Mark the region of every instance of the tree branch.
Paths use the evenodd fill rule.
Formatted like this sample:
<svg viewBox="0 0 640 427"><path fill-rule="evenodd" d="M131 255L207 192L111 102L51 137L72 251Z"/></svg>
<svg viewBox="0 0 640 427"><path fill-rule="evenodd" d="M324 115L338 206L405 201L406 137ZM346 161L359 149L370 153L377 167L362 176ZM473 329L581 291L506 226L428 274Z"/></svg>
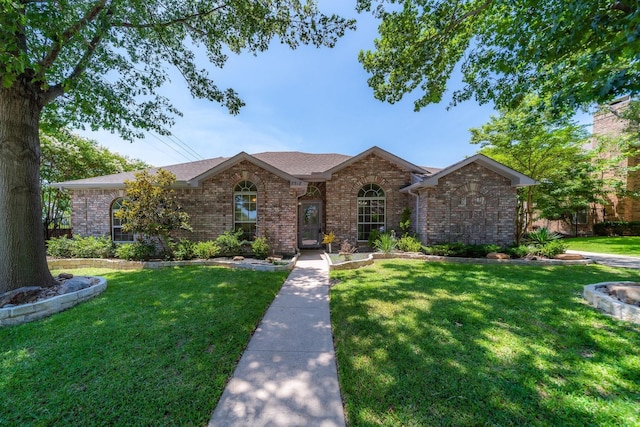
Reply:
<svg viewBox="0 0 640 427"><path fill-rule="evenodd" d="M210 15L229 6L225 3L224 3L207 11L195 13L171 20L156 23L136 24L128 22L124 22L114 23L113 26L118 27L141 29L159 27L167 27L178 24L187 24L194 19L201 17Z"/></svg>
<svg viewBox="0 0 640 427"><path fill-rule="evenodd" d="M90 9L85 13L84 17L79 20L65 30L53 43L51 49L45 57L38 63L39 67L39 71L36 77L39 79L43 77L47 69L52 65L59 55L66 42L68 41L91 22L95 20L104 9L108 0L100 0Z"/></svg>

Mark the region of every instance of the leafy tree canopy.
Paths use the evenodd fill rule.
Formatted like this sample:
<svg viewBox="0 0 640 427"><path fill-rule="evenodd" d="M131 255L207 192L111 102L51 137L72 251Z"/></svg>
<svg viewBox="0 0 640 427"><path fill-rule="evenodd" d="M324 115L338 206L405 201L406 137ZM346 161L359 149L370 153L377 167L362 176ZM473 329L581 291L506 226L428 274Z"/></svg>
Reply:
<svg viewBox="0 0 640 427"><path fill-rule="evenodd" d="M505 109L497 116L493 116L488 123L479 128L471 129L472 143L481 145L480 152L506 165L539 181L541 185L522 188L519 193L518 231L523 234L529 227L536 214L535 209L536 205L545 206L541 213L550 219L568 218L571 214L595 201L602 190L600 181L592 178L591 153L585 152L584 145L588 135L583 128L564 116L557 116L549 110L539 109L539 99L531 96L526 98L519 108L511 110Z"/></svg>
<svg viewBox="0 0 640 427"><path fill-rule="evenodd" d="M360 10L372 10L382 20L379 29L380 37L375 42L375 50L360 53L360 60L371 75L369 83L378 99L393 103L416 89L420 94L414 105L416 110L429 104L440 102L454 68L460 63L465 87L453 93L452 104L473 98L482 103L493 101L498 108L515 106L529 93L536 93L543 99L551 99L555 107L575 107L606 103L622 95L640 93L640 30L640 3L636 0L458 0L358 0Z"/></svg>
<svg viewBox="0 0 640 427"><path fill-rule="evenodd" d="M222 68L229 53L264 51L275 37L293 48L301 44L332 46L347 28L354 28L353 22L335 15L328 16L319 12L314 0L237 0L226 2L215 0L184 1L180 0L59 0L55 1L17 0L0 2L0 81L5 88L21 86L37 95L41 106L49 106L42 112L47 123L57 129L62 124L82 128L88 123L92 127L116 131L126 138L141 137L140 128L165 134L175 115L180 113L166 99L157 93L157 89L168 81L168 66L176 67L186 81L192 96L220 103L236 114L243 103L234 90L219 88L210 77L207 70L198 66L194 51L204 49L211 64Z"/></svg>
<svg viewBox="0 0 640 427"><path fill-rule="evenodd" d="M138 233L150 238L158 238L164 250L169 250L169 236L172 231L181 229L191 231L188 213L184 211L179 203L174 191L171 187L175 182L176 178L174 174L163 169L158 169L155 175L146 170L136 173L134 181L125 181L126 191L126 197L121 208L114 214L123 220L122 230L126 232Z"/></svg>

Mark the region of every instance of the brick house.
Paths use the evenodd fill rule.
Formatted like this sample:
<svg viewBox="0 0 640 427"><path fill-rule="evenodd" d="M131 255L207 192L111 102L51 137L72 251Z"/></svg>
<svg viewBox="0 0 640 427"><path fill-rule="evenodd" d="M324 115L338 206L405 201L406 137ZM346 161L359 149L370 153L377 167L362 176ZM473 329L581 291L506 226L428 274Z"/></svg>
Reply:
<svg viewBox="0 0 640 427"><path fill-rule="evenodd" d="M193 240L211 240L230 229L242 229L247 236L268 236L276 252L291 254L301 249L321 247L322 233L335 232L337 245L346 240L353 244L365 245L371 231L377 229L397 229L403 210L410 207L415 231L424 243L453 242L511 244L515 234L516 188L535 184L534 180L482 155L475 155L444 169L420 167L377 147L373 147L355 156L336 154L313 154L297 152L265 152L251 155L243 152L229 158L217 158L163 167L176 175L175 191L185 211L189 213L193 233L180 232L176 237L187 237ZM110 236L115 241L132 241L133 236L122 231L120 220L113 216L125 195L124 180L134 180L134 172L58 183L57 187L69 189L72 195L72 222L74 234L85 236Z"/></svg>

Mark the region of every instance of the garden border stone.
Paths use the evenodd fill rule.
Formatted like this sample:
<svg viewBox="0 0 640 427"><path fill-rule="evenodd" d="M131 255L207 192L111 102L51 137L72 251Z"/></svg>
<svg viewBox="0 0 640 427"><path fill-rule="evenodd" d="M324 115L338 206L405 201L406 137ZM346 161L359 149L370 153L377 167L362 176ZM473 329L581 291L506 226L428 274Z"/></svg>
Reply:
<svg viewBox="0 0 640 427"><path fill-rule="evenodd" d="M107 287L107 280L103 277L97 276L93 276L99 282L87 288L42 300L32 303L24 304L12 307L6 307L0 308L0 326L5 326L16 325L40 319L70 308L80 303L88 300L102 293Z"/></svg>
<svg viewBox="0 0 640 427"><path fill-rule="evenodd" d="M640 324L640 307L631 304L627 304L603 292L597 290L608 285L625 284L637 284L637 282L623 281L617 281L615 282L601 282L584 286L583 296L590 305L618 319Z"/></svg>
<svg viewBox="0 0 640 427"><path fill-rule="evenodd" d="M585 265L594 263L592 259L570 260L548 259L537 259L533 260L521 259L499 259L477 258L449 257L443 256L427 255L419 253L383 253L375 252L369 254L367 259L348 261L334 264L329 256L324 257L328 260L330 270L339 270L354 269L373 264L377 259L412 259L423 260L429 262L444 262L474 264L502 264L533 265Z"/></svg>

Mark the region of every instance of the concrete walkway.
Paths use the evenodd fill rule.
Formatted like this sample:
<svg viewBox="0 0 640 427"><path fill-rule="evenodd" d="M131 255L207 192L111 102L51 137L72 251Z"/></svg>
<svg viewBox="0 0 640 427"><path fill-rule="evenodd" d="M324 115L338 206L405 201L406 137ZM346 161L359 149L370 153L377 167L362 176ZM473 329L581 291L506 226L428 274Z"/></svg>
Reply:
<svg viewBox="0 0 640 427"><path fill-rule="evenodd" d="M592 259L595 263L615 267L622 267L636 269L640 269L640 257L633 256L617 255L605 254L571 250L567 250L567 253L573 253L582 255L586 258Z"/></svg>
<svg viewBox="0 0 640 427"><path fill-rule="evenodd" d="M212 416L208 426L319 426L323 427L346 426L337 375L329 311L329 290L328 267L320 252L303 253L262 320L243 355Z"/></svg>

